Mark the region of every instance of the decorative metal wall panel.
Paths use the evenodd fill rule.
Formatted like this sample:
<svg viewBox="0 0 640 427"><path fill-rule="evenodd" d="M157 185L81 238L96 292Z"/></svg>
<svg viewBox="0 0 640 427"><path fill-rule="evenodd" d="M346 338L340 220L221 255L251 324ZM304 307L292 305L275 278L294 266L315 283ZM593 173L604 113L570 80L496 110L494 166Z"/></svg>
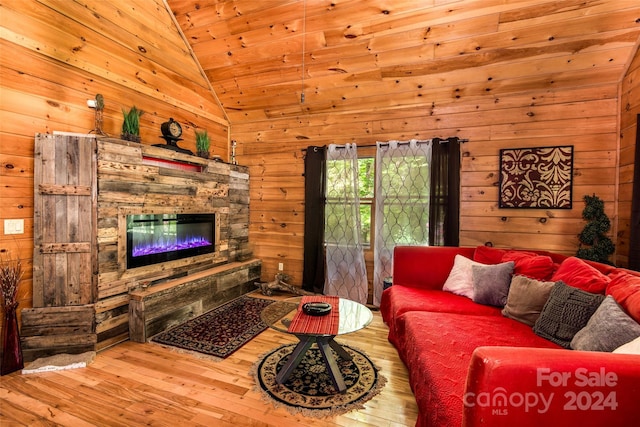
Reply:
<svg viewBox="0 0 640 427"><path fill-rule="evenodd" d="M572 201L573 146L559 146L555 147L519 148L500 150L500 169L499 208L535 208L572 209Z"/></svg>

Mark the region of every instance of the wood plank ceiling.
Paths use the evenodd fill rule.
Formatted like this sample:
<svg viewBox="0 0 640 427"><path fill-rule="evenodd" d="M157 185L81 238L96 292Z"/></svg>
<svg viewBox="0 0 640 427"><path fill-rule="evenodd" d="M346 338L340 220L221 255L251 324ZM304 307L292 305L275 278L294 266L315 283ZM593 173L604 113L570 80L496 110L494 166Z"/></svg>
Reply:
<svg viewBox="0 0 640 427"><path fill-rule="evenodd" d="M232 124L319 113L350 113L408 107L429 102L436 106L482 97L522 92L541 87L560 89L579 80L596 84L615 83L621 78L640 35L640 3L636 0L595 1L583 0L550 1L538 0L296 0L222 0L214 1L166 0L175 16Z"/></svg>

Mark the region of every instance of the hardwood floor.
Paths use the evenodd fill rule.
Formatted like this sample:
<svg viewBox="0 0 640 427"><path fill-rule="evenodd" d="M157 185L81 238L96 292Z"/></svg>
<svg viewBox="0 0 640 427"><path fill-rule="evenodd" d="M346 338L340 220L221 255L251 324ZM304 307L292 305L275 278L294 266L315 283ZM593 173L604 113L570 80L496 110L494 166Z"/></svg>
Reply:
<svg viewBox="0 0 640 427"><path fill-rule="evenodd" d="M276 408L270 403L263 401L260 392L254 390L254 382L249 373L251 367L261 354L279 345L297 341L294 337L268 329L223 361L213 361L173 351L155 344L126 342L98 353L94 361L86 368L22 375L18 372L2 377L0 383L0 425L127 426L137 425L178 426L414 426L417 414L417 407L408 383L407 372L395 349L387 340L387 326L383 323L379 312L375 311L373 323L360 332L338 337L338 341L353 345L365 351L378 366L388 381L381 393L365 404L365 408L335 417L319 419L293 415L283 408Z"/></svg>

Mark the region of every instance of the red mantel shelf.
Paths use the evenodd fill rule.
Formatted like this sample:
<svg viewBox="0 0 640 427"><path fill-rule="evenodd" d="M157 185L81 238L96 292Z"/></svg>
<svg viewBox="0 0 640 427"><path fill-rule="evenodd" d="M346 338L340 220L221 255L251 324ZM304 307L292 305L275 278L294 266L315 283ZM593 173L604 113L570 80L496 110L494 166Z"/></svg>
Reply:
<svg viewBox="0 0 640 427"><path fill-rule="evenodd" d="M154 166L165 167L165 168L181 170L196 172L202 172L203 168L201 165L194 164L176 160L171 160L148 156L143 156L142 163L147 165Z"/></svg>

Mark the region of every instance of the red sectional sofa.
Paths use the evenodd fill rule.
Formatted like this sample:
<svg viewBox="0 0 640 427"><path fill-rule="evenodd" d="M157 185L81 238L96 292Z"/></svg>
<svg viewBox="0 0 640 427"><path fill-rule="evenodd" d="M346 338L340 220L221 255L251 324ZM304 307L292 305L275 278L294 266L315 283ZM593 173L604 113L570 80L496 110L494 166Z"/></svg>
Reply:
<svg viewBox="0 0 640 427"><path fill-rule="evenodd" d="M389 341L395 346L409 373L410 383L419 407L418 426L554 426L558 425L597 426L631 426L640 418L640 355L611 353L609 347L631 340L627 347L640 341L640 307L640 273L551 253L487 248L400 246L394 250L393 284L383 292L380 308L383 318L389 327ZM495 305L478 302L483 274L512 268L504 297ZM459 265L468 264L473 261L471 280L475 292L471 296L452 285L454 273L466 270ZM607 332L609 312L615 313L614 333ZM490 276L482 286L505 282ZM584 349L605 346L597 351L573 350L571 344ZM531 310L532 301L544 306ZM519 294L524 289L535 294Z"/></svg>

